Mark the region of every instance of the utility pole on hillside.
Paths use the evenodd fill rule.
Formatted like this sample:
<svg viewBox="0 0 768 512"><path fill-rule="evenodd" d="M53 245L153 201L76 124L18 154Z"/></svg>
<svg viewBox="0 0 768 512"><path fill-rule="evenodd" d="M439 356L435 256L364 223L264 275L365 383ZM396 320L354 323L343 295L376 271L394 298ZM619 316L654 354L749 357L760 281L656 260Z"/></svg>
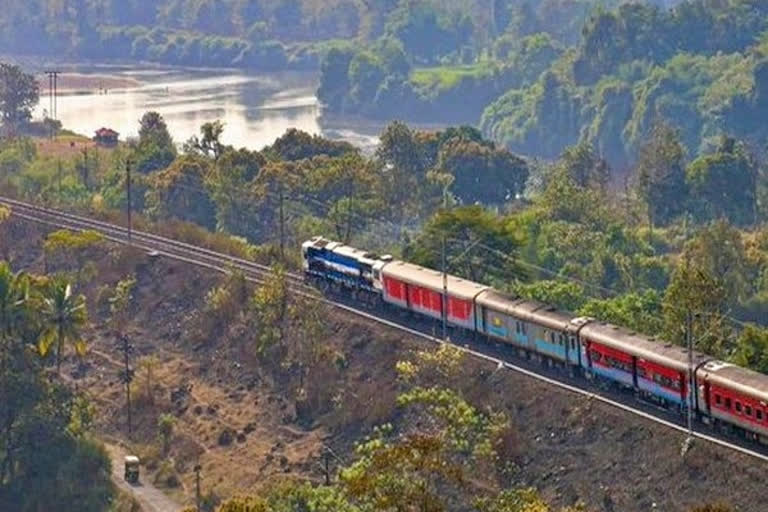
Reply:
<svg viewBox="0 0 768 512"><path fill-rule="evenodd" d="M134 376L134 371L130 368L129 359L130 355L133 351L133 347L130 343L128 338L125 334L119 333L120 345L119 350L123 353L124 367L121 377L125 385L126 393L127 417L128 436L130 437L132 433L132 416L130 396L130 386Z"/></svg>
<svg viewBox="0 0 768 512"><path fill-rule="evenodd" d="M447 265L446 262L446 235L443 231L441 242L441 252L442 274L443 296L442 305L442 337L443 341L447 341L447 322L449 302L448 293ZM444 200L444 208L447 201Z"/></svg>
<svg viewBox="0 0 768 512"><path fill-rule="evenodd" d="M129 245L131 244L132 238L132 196L131 171L132 161L129 157L126 160L126 180L127 210L128 238Z"/></svg>
<svg viewBox="0 0 768 512"><path fill-rule="evenodd" d="M196 464L194 468L196 475L196 508L197 512L201 512L201 500L200 477L200 473L202 468L200 464Z"/></svg>
<svg viewBox="0 0 768 512"><path fill-rule="evenodd" d="M83 184L86 190L89 190L89 179L88 156L88 147L84 146L82 150L83 158L83 163L82 178Z"/></svg>
<svg viewBox="0 0 768 512"><path fill-rule="evenodd" d="M60 159L57 159L57 175L58 193L58 197L59 207L63 203L62 192L62 164Z"/></svg>
<svg viewBox="0 0 768 512"><path fill-rule="evenodd" d="M51 126L51 138L55 140L55 131L56 133L55 122L57 119L57 88L58 76L61 72L58 70L49 70L44 72L48 76L49 84L49 118L54 122Z"/></svg>
<svg viewBox="0 0 768 512"><path fill-rule="evenodd" d="M694 393L695 381L694 377L693 348L692 322L693 315L689 309L686 313L686 342L688 353L688 381L687 385L688 389L687 425L688 433L682 450L683 456L689 450L693 440L693 421Z"/></svg>
<svg viewBox="0 0 768 512"><path fill-rule="evenodd" d="M688 353L688 373L687 386L688 390L687 397L687 436L681 449L681 454L684 456L690 448L693 442L693 417L695 382L693 348L693 314L689 305L686 310L685 331L686 344ZM685 256L685 269L686 275L689 271L689 258L687 254Z"/></svg>
<svg viewBox="0 0 768 512"><path fill-rule="evenodd" d="M285 261L285 229L284 222L285 224L284 207L284 185L281 178L278 179L279 195L279 215L280 233L279 231L280 240L279 244L280 250L280 255L282 260Z"/></svg>
<svg viewBox="0 0 768 512"><path fill-rule="evenodd" d="M448 291L447 265L446 256L446 234L444 229L441 234L441 253L443 288L442 301L442 335L443 341L447 341L447 324L449 304ZM441 179L443 187L443 213L447 213L449 205L448 198L448 191L455 178L451 175L446 174Z"/></svg>

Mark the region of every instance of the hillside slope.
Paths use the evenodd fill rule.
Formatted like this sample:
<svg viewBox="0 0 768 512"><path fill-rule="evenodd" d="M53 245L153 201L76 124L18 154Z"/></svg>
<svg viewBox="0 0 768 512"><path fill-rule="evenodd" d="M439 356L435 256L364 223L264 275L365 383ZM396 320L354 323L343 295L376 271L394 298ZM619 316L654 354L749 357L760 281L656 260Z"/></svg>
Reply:
<svg viewBox="0 0 768 512"><path fill-rule="evenodd" d="M321 453L323 445L331 446L341 460L351 460L353 441L384 421L397 420L395 362L425 345L398 332L336 311L323 311L325 322L321 342L333 348L345 364L305 384L316 403L297 401L290 372L281 372L248 355L251 336L240 319L213 331L213 336L200 336L207 291L221 282L221 278L195 267L162 259L151 261L141 253L109 246L93 259L99 273L85 288L92 313L91 352L84 366L68 360L65 373L93 395L99 411L97 418L100 431L106 438L125 439L124 391L118 380L120 356L98 298L103 285L111 286L129 272L135 273L137 305L127 330L140 358L151 354L157 359L148 393L145 372L139 369L133 395L136 403L134 445L153 471L151 478L177 498L189 502L194 493L194 464L201 461L204 495L226 497L237 492L254 492L278 478L322 481ZM682 436L659 426L511 372L498 372L486 363L468 360L460 380L464 393L475 402L506 411L516 428L515 483L536 486L554 504L571 504L581 500L594 511L686 510L690 505L723 500L743 510L754 510L754 504L768 501L761 462L700 442L684 460L679 453ZM9 248L14 267L42 271L42 230L37 226L15 222L8 238L0 241L0 249ZM163 456L157 440L157 417L167 411L178 419L168 455ZM314 388L328 390L324 395L311 392Z"/></svg>

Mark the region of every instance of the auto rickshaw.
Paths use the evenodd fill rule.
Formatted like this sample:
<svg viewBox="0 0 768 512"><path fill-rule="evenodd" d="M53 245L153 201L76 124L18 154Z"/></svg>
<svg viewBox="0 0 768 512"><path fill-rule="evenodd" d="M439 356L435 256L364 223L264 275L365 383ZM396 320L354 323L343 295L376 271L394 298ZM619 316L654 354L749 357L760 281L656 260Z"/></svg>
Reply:
<svg viewBox="0 0 768 512"><path fill-rule="evenodd" d="M139 458L135 456L130 455L125 457L124 462L124 479L128 482L134 484L138 483L139 479L139 472L140 462Z"/></svg>

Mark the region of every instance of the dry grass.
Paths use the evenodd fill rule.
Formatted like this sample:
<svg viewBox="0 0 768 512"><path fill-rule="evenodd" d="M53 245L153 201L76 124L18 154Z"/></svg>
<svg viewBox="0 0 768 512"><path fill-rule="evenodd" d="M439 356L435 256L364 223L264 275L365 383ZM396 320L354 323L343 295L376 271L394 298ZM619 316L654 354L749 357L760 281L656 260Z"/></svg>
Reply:
<svg viewBox="0 0 768 512"><path fill-rule="evenodd" d="M129 272L136 273L139 307L127 331L136 346L136 359L152 353L157 358L154 405L142 399L135 413L137 451L155 466L178 475L182 487L168 491L188 501L194 491L194 464L201 463L204 491L225 497L235 493L255 493L279 479L322 480L318 454L325 443L350 462L352 442L367 434L371 425L399 418L393 402L398 390L393 363L423 345L388 329L333 311L326 316L328 339L347 359L346 369L332 379L316 383L335 391L338 408L313 415L307 428L297 418L293 387L273 377L257 362L247 357L248 332L234 329L220 335L201 348L188 342L207 291L220 282L218 278L188 265L161 260L152 263L138 253L134 259L106 257L98 263L101 273L85 291L93 295L101 285L115 282ZM519 470L511 479L513 484L538 486L548 500L557 505L583 500L591 510L635 512L650 510L683 511L691 504L726 500L743 510L755 510L754 504L768 501L762 465L749 458L699 442L684 460L678 453L683 436L598 403L510 372L494 372L494 365L467 358L459 379L465 394L475 404L505 411L515 427L504 451ZM104 319L94 314L89 367L78 385L90 392L99 410L98 427L103 434L124 438L124 395L117 376L121 365ZM25 267L40 270L39 226L11 240ZM162 455L157 434L157 417L162 413L173 413L178 420L169 455ZM219 438L226 429L235 437L230 444L220 444ZM68 375L75 367L70 359L64 368Z"/></svg>
<svg viewBox="0 0 768 512"><path fill-rule="evenodd" d="M115 148L109 148L97 145L94 141L84 136L76 135L60 135L54 140L47 138L35 138L38 152L41 156L65 159L66 160L75 157L82 157L84 148L91 152L97 151L100 155L109 155Z"/></svg>

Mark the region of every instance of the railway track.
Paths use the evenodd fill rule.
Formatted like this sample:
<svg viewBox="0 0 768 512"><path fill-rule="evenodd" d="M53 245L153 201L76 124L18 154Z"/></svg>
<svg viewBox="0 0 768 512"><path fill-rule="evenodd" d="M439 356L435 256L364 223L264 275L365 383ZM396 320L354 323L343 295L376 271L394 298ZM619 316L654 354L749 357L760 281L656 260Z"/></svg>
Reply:
<svg viewBox="0 0 768 512"><path fill-rule="evenodd" d="M529 364L492 347L474 345L467 339L456 345L468 355L493 363L497 368L515 372L567 391L604 403L622 411L682 433L688 432L681 417L630 398L614 391L593 389L584 382ZM271 267L150 233L132 230L130 243L134 246L149 251L155 251L160 255L222 273L237 269L244 273L247 280L261 284L272 271ZM98 231L114 243L129 244L128 230L121 226L0 196L0 205L10 207L12 216L32 222L61 229ZM301 275L294 273L286 273L289 285L294 293L345 311L420 339L439 344L446 342L429 333L426 328L414 328L393 317L386 318L342 301L323 296L304 282ZM768 462L768 453L761 447L716 434L704 426L696 425L692 437Z"/></svg>

